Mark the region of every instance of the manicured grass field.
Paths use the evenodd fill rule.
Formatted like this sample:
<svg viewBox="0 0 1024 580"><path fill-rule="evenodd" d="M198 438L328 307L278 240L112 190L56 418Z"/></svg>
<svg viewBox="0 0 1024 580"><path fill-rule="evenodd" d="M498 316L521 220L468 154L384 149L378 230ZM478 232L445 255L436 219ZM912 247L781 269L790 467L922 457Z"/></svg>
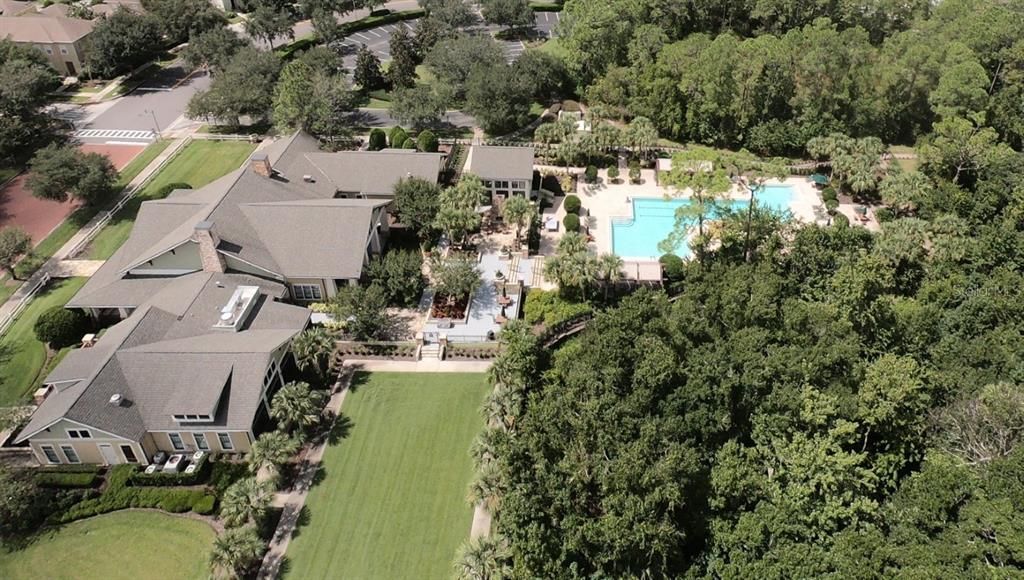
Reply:
<svg viewBox="0 0 1024 580"><path fill-rule="evenodd" d="M88 259L107 259L127 240L142 202L148 200L156 199L161 186L177 182L188 183L195 189L201 187L239 167L256 146L247 142L198 140L192 142L177 154L132 201L127 204L99 233L90 244L86 254Z"/></svg>
<svg viewBox="0 0 1024 580"><path fill-rule="evenodd" d="M401 579L444 579L452 576L452 561L459 545L469 536L473 513L465 498L473 470L469 447L484 425L479 409L489 388L484 374L449 374L373 373L356 377L356 389L348 394L341 413L351 420L350 435L328 449L323 460L324 480L314 487L306 501L310 522L298 530L288 549L288 578Z"/></svg>
<svg viewBox="0 0 1024 580"><path fill-rule="evenodd" d="M131 512L123 511L78 521L41 536L23 550L7 553L0 547L0 577L7 580L64 579L87 580L109 580L122 579L143 580L200 579L209 577L207 559L214 536L213 528L202 522L151 512Z"/></svg>
<svg viewBox="0 0 1024 580"><path fill-rule="evenodd" d="M33 328L36 320L42 313L53 307L64 305L86 282L86 278L57 279L33 298L27 307L0 340L0 406L7 406L17 403L27 395L43 377L39 377L47 359L46 347L36 339Z"/></svg>

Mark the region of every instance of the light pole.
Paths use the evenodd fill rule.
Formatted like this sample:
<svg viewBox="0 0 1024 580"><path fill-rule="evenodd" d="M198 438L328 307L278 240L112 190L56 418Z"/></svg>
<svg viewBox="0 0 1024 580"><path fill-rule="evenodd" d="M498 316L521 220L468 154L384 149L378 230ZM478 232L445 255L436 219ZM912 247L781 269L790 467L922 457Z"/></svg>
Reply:
<svg viewBox="0 0 1024 580"><path fill-rule="evenodd" d="M154 111L150 109L145 109L145 112L148 112L151 116L155 126L156 130L156 134L157 138L160 138L162 133Z"/></svg>

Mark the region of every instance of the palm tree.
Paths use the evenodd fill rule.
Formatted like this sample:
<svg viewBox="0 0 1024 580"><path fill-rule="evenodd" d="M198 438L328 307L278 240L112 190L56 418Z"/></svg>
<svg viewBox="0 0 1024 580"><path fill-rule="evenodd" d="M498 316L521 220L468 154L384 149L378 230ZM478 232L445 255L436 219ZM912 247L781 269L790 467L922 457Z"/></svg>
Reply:
<svg viewBox="0 0 1024 580"><path fill-rule="evenodd" d="M327 357L334 349L334 340L324 327L313 327L302 332L293 339L291 348L297 368L303 371L312 364L316 370L318 375L322 375L326 369Z"/></svg>
<svg viewBox="0 0 1024 580"><path fill-rule="evenodd" d="M927 176L917 171L898 173L886 176L880 184L880 191L883 203L890 207L896 216L901 216L912 214L920 201L928 198L932 191L932 185Z"/></svg>
<svg viewBox="0 0 1024 580"><path fill-rule="evenodd" d="M236 527L252 523L257 524L261 522L265 516L272 500L273 492L270 484L266 482L260 482L254 477L248 477L237 481L227 488L221 501L220 516L226 527Z"/></svg>
<svg viewBox="0 0 1024 580"><path fill-rule="evenodd" d="M515 235L516 244L518 245L523 227L528 226L535 212L533 205L525 197L517 196L513 196L505 202L502 208L503 217L506 223L514 224L516 228Z"/></svg>
<svg viewBox="0 0 1024 580"><path fill-rule="evenodd" d="M495 534L474 539L460 546L454 564L456 580L499 580L511 577L512 571L510 563L511 555L508 545L502 536Z"/></svg>
<svg viewBox="0 0 1024 580"><path fill-rule="evenodd" d="M313 391L307 383L300 381L296 382L290 382L280 389L273 397L271 401L270 415L277 421L282 429L289 433L293 433L295 429L305 429L319 423L323 404L323 395L318 391Z"/></svg>
<svg viewBox="0 0 1024 580"><path fill-rule="evenodd" d="M600 255L597 259L597 269L599 273L599 277L603 283L605 291L605 300L607 300L609 287L622 280L624 263L620 257L614 254L607 253Z"/></svg>
<svg viewBox="0 0 1024 580"><path fill-rule="evenodd" d="M265 468L270 468L275 470L290 459L298 450L300 445L298 440L281 431L272 431L264 433L252 444L249 459L250 472L256 473Z"/></svg>
<svg viewBox="0 0 1024 580"><path fill-rule="evenodd" d="M482 469L493 461L496 456L496 449L499 442L502 438L506 436L504 432L496 428L488 428L483 431L475 438L470 450L471 457L474 459L474 464L477 470Z"/></svg>
<svg viewBox="0 0 1024 580"><path fill-rule="evenodd" d="M491 394L486 399L483 408L483 413L488 424L498 426L507 431L514 431L517 417L522 413L523 395L520 390L504 384L499 384Z"/></svg>
<svg viewBox="0 0 1024 580"><path fill-rule="evenodd" d="M467 499L471 505L483 504L493 514L499 504L504 488L504 481L502 473L493 462L483 466L469 486Z"/></svg>
<svg viewBox="0 0 1024 580"><path fill-rule="evenodd" d="M211 571L214 578L234 579L243 577L245 572L257 562L265 550L265 545L252 524L244 527L228 529L215 538L210 555L210 561Z"/></svg>
<svg viewBox="0 0 1024 580"><path fill-rule="evenodd" d="M630 146L635 149L642 158L647 156L648 151L656 145L658 140L658 132L652 121L645 117L635 117L630 123L626 133L626 138Z"/></svg>

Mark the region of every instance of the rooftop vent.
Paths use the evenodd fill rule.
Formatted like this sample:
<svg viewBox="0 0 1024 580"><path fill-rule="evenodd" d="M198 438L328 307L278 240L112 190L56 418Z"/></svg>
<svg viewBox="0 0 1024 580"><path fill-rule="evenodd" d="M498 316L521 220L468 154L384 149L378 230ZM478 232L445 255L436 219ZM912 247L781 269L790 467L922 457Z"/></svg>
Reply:
<svg viewBox="0 0 1024 580"><path fill-rule="evenodd" d="M256 286L237 286L226 304L221 308L218 320L214 326L215 329L238 331L253 308L260 289Z"/></svg>
<svg viewBox="0 0 1024 580"><path fill-rule="evenodd" d="M111 396L109 400L109 404L113 406L121 406L123 401L123 397L120 393L116 393Z"/></svg>

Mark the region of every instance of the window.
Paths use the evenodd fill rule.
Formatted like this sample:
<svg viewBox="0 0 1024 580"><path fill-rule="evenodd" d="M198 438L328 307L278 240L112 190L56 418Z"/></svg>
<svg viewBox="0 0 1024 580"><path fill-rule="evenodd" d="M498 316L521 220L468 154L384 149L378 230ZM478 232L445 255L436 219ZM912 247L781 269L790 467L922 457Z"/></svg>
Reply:
<svg viewBox="0 0 1024 580"><path fill-rule="evenodd" d="M212 416L208 414L174 414L173 417L175 421L182 422L207 422L212 420Z"/></svg>
<svg viewBox="0 0 1024 580"><path fill-rule="evenodd" d="M182 439L179 433L169 433L168 436L170 440L172 446L175 450L180 451L184 451L185 447Z"/></svg>
<svg viewBox="0 0 1024 580"><path fill-rule="evenodd" d="M130 445L121 445L121 450L124 457L127 463L139 463L133 447Z"/></svg>
<svg viewBox="0 0 1024 580"><path fill-rule="evenodd" d="M233 450L233 444L229 434L227 433L218 433L217 436L222 450Z"/></svg>
<svg viewBox="0 0 1024 580"><path fill-rule="evenodd" d="M64 47L62 47L61 46L60 51L62 55L67 55L68 53L68 49Z"/></svg>
<svg viewBox="0 0 1024 580"><path fill-rule="evenodd" d="M91 431L84 429L68 429L67 432L69 438L74 439L91 439Z"/></svg>
<svg viewBox="0 0 1024 580"><path fill-rule="evenodd" d="M52 48L48 47L43 48L48 55L52 55L53 53Z"/></svg>
<svg viewBox="0 0 1024 580"><path fill-rule="evenodd" d="M60 464L61 461L55 450L52 446L46 445L41 447L41 449L45 455L48 462L52 464Z"/></svg>
<svg viewBox="0 0 1024 580"><path fill-rule="evenodd" d="M201 433L192 433L195 442L196 448L204 451L209 450L209 446L205 434Z"/></svg>
<svg viewBox="0 0 1024 580"><path fill-rule="evenodd" d="M310 301L323 299L320 285L304 284L296 284L292 286L294 298L297 300Z"/></svg>
<svg viewBox="0 0 1024 580"><path fill-rule="evenodd" d="M62 445L61 449L64 455L69 463L76 464L81 463L80 459L75 450L72 446L68 445Z"/></svg>

